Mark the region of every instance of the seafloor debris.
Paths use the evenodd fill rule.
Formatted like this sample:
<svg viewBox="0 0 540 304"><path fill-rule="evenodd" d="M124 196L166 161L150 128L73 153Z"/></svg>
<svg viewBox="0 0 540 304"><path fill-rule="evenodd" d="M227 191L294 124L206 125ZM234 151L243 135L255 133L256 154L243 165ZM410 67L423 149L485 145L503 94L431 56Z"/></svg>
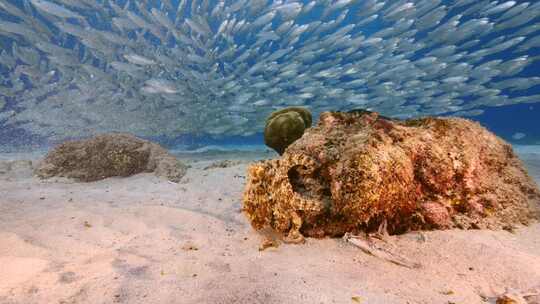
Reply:
<svg viewBox="0 0 540 304"><path fill-rule="evenodd" d="M529 304L538 303L536 300L540 294L540 293L536 291L526 292L520 292L516 290L511 289L507 289L505 293L501 295L496 298L496 304Z"/></svg>
<svg viewBox="0 0 540 304"><path fill-rule="evenodd" d="M410 259L406 257L400 255L394 252L388 245L385 241L380 241L374 238L364 238L360 236L351 235L350 233L345 233L343 239L347 242L359 248L366 253L378 258L382 259L397 265L409 268L420 268L421 264Z"/></svg>
<svg viewBox="0 0 540 304"><path fill-rule="evenodd" d="M312 115L307 109L299 107L289 107L272 113L267 119L264 134L265 144L273 149L281 155L282 155L287 147L302 136L305 130L312 126Z"/></svg>
<svg viewBox="0 0 540 304"><path fill-rule="evenodd" d="M521 296L519 295L507 294L505 294L497 298L496 303L497 304L527 304L526 300Z"/></svg>
<svg viewBox="0 0 540 304"><path fill-rule="evenodd" d="M303 237L343 236L346 232L375 231L386 221L388 231L393 234L422 229L444 229L451 228L476 229L485 228L496 229L517 224L527 224L530 220L539 216L540 191L508 144L476 123L461 118L425 118L401 121L382 118L376 113L354 113L324 112L317 126L307 130L302 137L289 146L280 159L261 161L248 168L249 179L244 193L243 208L255 229L270 227L286 235L285 241L302 241Z"/></svg>
<svg viewBox="0 0 540 304"><path fill-rule="evenodd" d="M226 160L222 160L220 161L216 161L207 166L202 169L204 170L208 170L222 168L226 168L235 166L240 164L242 162L238 161Z"/></svg>
<svg viewBox="0 0 540 304"><path fill-rule="evenodd" d="M269 248L275 248L279 247L279 243L277 240L270 238L265 238L267 239L263 240L259 247L259 251L263 251Z"/></svg>
<svg viewBox="0 0 540 304"><path fill-rule="evenodd" d="M193 243L189 241L185 243L182 247L183 250L188 251L197 251L199 250L198 246Z"/></svg>
<svg viewBox="0 0 540 304"><path fill-rule="evenodd" d="M118 176L124 177L144 172L153 172L158 176L166 178L170 181L177 182L185 175L187 167L164 149L156 144L128 134L103 134L89 139L77 141L68 141L56 147L50 151L35 171L36 175L42 178L59 177L66 177L85 182L95 181L109 177Z"/></svg>

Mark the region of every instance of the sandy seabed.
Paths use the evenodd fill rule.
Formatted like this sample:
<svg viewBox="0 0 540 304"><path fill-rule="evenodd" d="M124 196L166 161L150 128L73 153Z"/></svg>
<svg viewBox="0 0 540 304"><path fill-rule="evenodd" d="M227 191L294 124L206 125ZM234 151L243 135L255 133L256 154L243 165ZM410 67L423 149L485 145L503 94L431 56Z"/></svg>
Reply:
<svg viewBox="0 0 540 304"><path fill-rule="evenodd" d="M173 184L149 174L141 174L127 178L113 178L86 184L57 179L44 181L32 177L29 168L19 166L0 174L0 304L137 303L430 303L494 303L495 297L509 289L525 292L540 291L540 223L520 228L513 231L446 231L414 232L389 238L396 252L420 263L420 269L408 269L367 254L340 239L308 239L305 245L283 245L263 251L257 250L264 236L252 229L241 211L241 197L245 182L246 167L252 160L274 156L270 154L247 153L179 156L192 166L181 184ZM540 182L540 151L518 150L534 178ZM217 160L225 158L236 161L231 167L204 169ZM36 158L36 154L2 154L0 160Z"/></svg>

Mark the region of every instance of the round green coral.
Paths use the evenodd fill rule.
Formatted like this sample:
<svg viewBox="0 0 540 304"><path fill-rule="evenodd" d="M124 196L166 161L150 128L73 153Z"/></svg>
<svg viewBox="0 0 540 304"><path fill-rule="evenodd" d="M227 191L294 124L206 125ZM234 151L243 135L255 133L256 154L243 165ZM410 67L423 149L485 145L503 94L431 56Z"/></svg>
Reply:
<svg viewBox="0 0 540 304"><path fill-rule="evenodd" d="M305 130L312 126L312 115L306 108L290 107L272 113L267 119L265 129L264 136L266 145L272 148L281 155L282 155L287 147L302 136Z"/></svg>

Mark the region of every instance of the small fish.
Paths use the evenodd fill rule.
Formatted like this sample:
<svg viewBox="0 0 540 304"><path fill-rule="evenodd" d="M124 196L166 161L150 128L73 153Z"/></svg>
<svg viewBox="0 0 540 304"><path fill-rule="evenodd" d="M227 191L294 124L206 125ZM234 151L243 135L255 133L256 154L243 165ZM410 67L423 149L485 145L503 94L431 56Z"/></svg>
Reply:
<svg viewBox="0 0 540 304"><path fill-rule="evenodd" d="M136 54L124 54L124 56L123 57L129 62L134 64L143 66L148 65L154 65L157 63L153 60Z"/></svg>
<svg viewBox="0 0 540 304"><path fill-rule="evenodd" d="M511 8L518 3L515 1L507 1L503 3L489 9L482 14L487 15L492 15L500 13L505 11Z"/></svg>
<svg viewBox="0 0 540 304"><path fill-rule="evenodd" d="M31 3L38 9L49 14L62 18L69 18L84 19L84 17L70 10L56 4L55 3L43 0L30 0Z"/></svg>

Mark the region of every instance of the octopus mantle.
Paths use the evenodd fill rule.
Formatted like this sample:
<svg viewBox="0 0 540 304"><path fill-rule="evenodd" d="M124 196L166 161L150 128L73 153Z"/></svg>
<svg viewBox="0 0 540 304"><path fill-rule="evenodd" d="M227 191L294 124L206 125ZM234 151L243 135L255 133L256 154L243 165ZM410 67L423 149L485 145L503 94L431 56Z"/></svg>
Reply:
<svg viewBox="0 0 540 304"><path fill-rule="evenodd" d="M255 229L270 227L286 236L290 241L301 240L305 237L342 236L345 232L374 231L383 223L392 234L421 229L444 229L453 228L474 229L487 228L491 229L510 228L515 224L528 224L530 220L539 217L540 191L508 144L475 122L458 118L427 118L401 121L383 118L376 113L322 112L318 125L307 130L301 138L288 147L280 159L262 161L251 165L248 170L248 179L243 200L243 209Z"/></svg>

